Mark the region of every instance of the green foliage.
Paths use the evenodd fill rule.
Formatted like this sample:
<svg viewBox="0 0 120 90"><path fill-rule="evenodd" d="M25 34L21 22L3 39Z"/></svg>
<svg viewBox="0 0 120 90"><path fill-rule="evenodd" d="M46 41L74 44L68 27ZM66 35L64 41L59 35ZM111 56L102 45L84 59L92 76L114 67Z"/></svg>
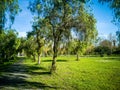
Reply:
<svg viewBox="0 0 120 90"><path fill-rule="evenodd" d="M117 31L116 34L117 36L118 46L120 46L120 31Z"/></svg>
<svg viewBox="0 0 120 90"><path fill-rule="evenodd" d="M35 38L31 36L31 37L26 40L25 43L24 49L28 57L30 57L32 54L32 56L36 55L37 51L37 44Z"/></svg>
<svg viewBox="0 0 120 90"><path fill-rule="evenodd" d="M115 48L113 52L114 55L120 55L120 46L119 46Z"/></svg>
<svg viewBox="0 0 120 90"><path fill-rule="evenodd" d="M10 23L9 27L10 26L9 28L11 28L12 23L13 24L15 17L15 16L19 11L20 9L18 4L18 0L0 0L0 32L1 34L1 30L4 29L5 25L6 22L8 18L7 19L7 15L9 15Z"/></svg>
<svg viewBox="0 0 120 90"><path fill-rule="evenodd" d="M1 55L0 53L0 58L1 62L10 60L11 59L15 58L15 57L17 53L17 51L19 47L20 43L20 39L17 38L17 32L13 30L9 30L7 31L3 31L1 35L0 33L0 44L1 42L0 46L1 47L0 50Z"/></svg>
<svg viewBox="0 0 120 90"><path fill-rule="evenodd" d="M100 55L102 58L104 55L105 54L110 55L111 53L111 49L107 47L103 46L97 46L99 47L95 47L94 51L95 53Z"/></svg>
<svg viewBox="0 0 120 90"><path fill-rule="evenodd" d="M31 54L35 56L36 51L37 51L38 59L38 64L40 64L40 58L42 51L45 41L46 38L48 34L47 29L46 31L47 27L46 29L44 25L47 23L44 23L44 20L39 18L35 18L33 22L33 26L32 24L33 29L30 33L29 31L27 36L28 38L28 39L32 37L34 41L30 43L34 44L32 46L32 50L29 52L34 51L32 53L34 54Z"/></svg>

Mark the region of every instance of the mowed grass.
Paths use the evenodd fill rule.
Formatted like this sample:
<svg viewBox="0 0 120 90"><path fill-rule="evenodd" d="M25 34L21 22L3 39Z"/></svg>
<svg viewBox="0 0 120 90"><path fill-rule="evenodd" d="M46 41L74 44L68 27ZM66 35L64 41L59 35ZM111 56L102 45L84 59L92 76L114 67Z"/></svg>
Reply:
<svg viewBox="0 0 120 90"><path fill-rule="evenodd" d="M55 73L51 75L49 72L50 70L52 57L41 57L42 61L40 65L35 64L37 63L29 59L25 59L23 63L27 68L28 72L30 75L29 79L28 77L27 80L29 82L34 82L41 83L41 82L45 85L50 87L46 87L43 89L49 90L53 89L68 90L120 90L120 57L82 57L81 56L80 61L76 61L76 57L74 56L61 56L57 58L57 69ZM38 89L39 85L38 87L31 87L34 89Z"/></svg>

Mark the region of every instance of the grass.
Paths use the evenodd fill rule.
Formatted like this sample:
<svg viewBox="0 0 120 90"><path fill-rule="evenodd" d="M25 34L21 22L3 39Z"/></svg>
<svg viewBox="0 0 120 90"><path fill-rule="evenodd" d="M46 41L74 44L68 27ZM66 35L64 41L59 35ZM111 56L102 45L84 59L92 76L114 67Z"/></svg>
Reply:
<svg viewBox="0 0 120 90"><path fill-rule="evenodd" d="M42 61L40 65L37 65L36 62L34 62L28 58L24 58L23 62L22 66L23 65L26 70L24 73L29 75L29 77L25 78L24 79L23 85L15 85L15 86L10 84L9 86L14 87L15 87L15 89L19 88L32 89L36 89L55 90L53 89L62 90L119 90L120 88L120 57L82 57L81 56L80 61L75 61L76 57L74 56L61 56L56 59L58 59L57 64L57 72L51 75L49 72L50 70L52 57L42 57ZM8 84L7 85L8 87Z"/></svg>
<svg viewBox="0 0 120 90"><path fill-rule="evenodd" d="M51 57L42 58L42 62L41 65L37 65L30 60L25 60L24 64L28 65L30 67L29 70L30 75L31 73L31 78L27 79L31 82L43 82L47 85L55 87L59 89L64 89L68 90L68 89L72 90L76 89L81 90L79 89L100 90L104 90L102 89L108 90L106 89L111 90L116 89L116 90L120 88L120 58L118 57L102 57L104 58L98 57L82 57L80 61L75 61L75 57L74 56L70 56L66 57L62 56L63 57L58 57L57 67L57 71L54 75L50 75L49 72L51 65Z"/></svg>

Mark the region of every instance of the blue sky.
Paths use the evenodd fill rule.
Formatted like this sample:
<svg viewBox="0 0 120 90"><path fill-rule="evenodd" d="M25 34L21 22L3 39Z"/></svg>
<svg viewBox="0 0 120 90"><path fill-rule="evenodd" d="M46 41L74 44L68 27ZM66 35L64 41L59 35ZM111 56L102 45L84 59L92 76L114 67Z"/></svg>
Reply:
<svg viewBox="0 0 120 90"><path fill-rule="evenodd" d="M92 11L94 15L96 20L97 20L96 26L100 37L106 38L110 33L115 34L116 31L118 30L116 26L112 23L111 22L113 18L113 14L111 9L109 9L107 5L103 5L96 2L98 0L93 0L94 2L94 4L92 6L93 11ZM29 23L32 21L33 16L29 10L27 9L29 1L30 0L19 0L20 7L22 10L22 12L21 12L16 16L15 21L12 27L12 28L17 30L19 33L20 38L22 35L23 37L26 36L26 32L30 31L32 30L31 25L33 24Z"/></svg>

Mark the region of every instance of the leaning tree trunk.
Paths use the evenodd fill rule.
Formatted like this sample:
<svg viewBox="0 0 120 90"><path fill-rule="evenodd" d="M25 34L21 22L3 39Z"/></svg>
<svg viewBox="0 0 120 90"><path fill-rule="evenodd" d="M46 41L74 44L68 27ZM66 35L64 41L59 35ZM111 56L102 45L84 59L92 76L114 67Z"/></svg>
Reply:
<svg viewBox="0 0 120 90"><path fill-rule="evenodd" d="M53 49L54 52L53 57L51 70L51 73L56 71L56 60L57 54L57 50L55 50L56 48L55 47L57 46L54 46Z"/></svg>
<svg viewBox="0 0 120 90"><path fill-rule="evenodd" d="M56 38L54 38L54 43L53 50L54 54L53 52L53 58L52 62L51 71L50 72L52 73L56 71L56 62L57 54L57 50L58 42Z"/></svg>

